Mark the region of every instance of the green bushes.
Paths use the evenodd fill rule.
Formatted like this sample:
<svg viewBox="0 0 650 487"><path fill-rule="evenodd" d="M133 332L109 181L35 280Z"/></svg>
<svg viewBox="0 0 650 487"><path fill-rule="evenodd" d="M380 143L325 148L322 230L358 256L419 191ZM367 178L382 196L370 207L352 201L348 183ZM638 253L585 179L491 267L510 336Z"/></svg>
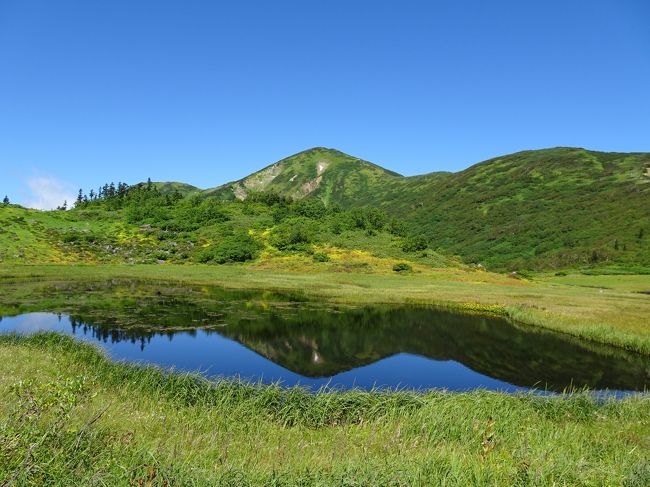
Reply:
<svg viewBox="0 0 650 487"><path fill-rule="evenodd" d="M412 267L407 263L398 263L393 266L393 271L398 272L408 272L412 271Z"/></svg>
<svg viewBox="0 0 650 487"><path fill-rule="evenodd" d="M318 229L316 222L304 217L295 217L286 220L282 223L273 228L270 241L276 247L280 250L303 250L307 244L315 242Z"/></svg>
<svg viewBox="0 0 650 487"><path fill-rule="evenodd" d="M188 199L176 200L168 195L163 195L154 191L144 192L138 197L133 199L125 208L126 220L131 223L147 223L164 230L175 231L193 231L210 224L220 223L229 220L228 216L224 212L222 203L213 199L203 199L196 196Z"/></svg>
<svg viewBox="0 0 650 487"><path fill-rule="evenodd" d="M323 219L329 212L327 208L322 201L314 199L310 199L308 200L302 200L296 203L294 210L298 215L308 218L312 219L319 220Z"/></svg>
<svg viewBox="0 0 650 487"><path fill-rule="evenodd" d="M347 216L352 222L354 228L366 230L372 229L373 230L382 230L386 222L386 216L384 212L375 208L368 207L364 208L356 208L347 212Z"/></svg>
<svg viewBox="0 0 650 487"><path fill-rule="evenodd" d="M198 261L204 263L212 262L220 264L231 262L244 262L255 258L260 247L249 235L243 234L239 234L225 237L216 243L202 251L198 257Z"/></svg>
<svg viewBox="0 0 650 487"><path fill-rule="evenodd" d="M322 252L317 252L313 254L313 260L316 262L326 262L330 261L330 259L328 255Z"/></svg>
<svg viewBox="0 0 650 487"><path fill-rule="evenodd" d="M406 237L408 233L406 225L403 221L393 218L387 226L387 230L393 235L401 237Z"/></svg>
<svg viewBox="0 0 650 487"><path fill-rule="evenodd" d="M278 205L283 206L289 205L293 200L287 197L271 191L263 191L259 192L252 193L247 196L246 201L253 203L261 203L267 206L274 206Z"/></svg>
<svg viewBox="0 0 650 487"><path fill-rule="evenodd" d="M54 218L50 212L33 219L39 223L33 226L21 216L15 216L16 222L30 232L28 239L58 244L66 260L147 263L165 260L171 262L240 262L255 258L258 248L246 238L232 237L233 233L247 234L253 232L257 241L283 252L300 252L311 258L314 244L324 244L349 250L364 250L374 257L412 260L401 252L399 242L409 237L404 221L397 219L390 220L382 210L370 207L343 209L335 204L326 204L318 198L305 198L297 201L272 193L257 193L243 201L224 201L198 193L185 194L162 192L153 183L126 187L122 184L112 191L109 186L81 203L70 212L58 212ZM0 258L22 259L24 244L15 237L11 252L0 252ZM412 259L424 264L444 264L444 260L418 252ZM0 207L6 215L13 211L11 207ZM41 221L47 222L41 229Z"/></svg>
<svg viewBox="0 0 650 487"><path fill-rule="evenodd" d="M153 192L148 192L133 198L125 207L126 222L135 224L146 223L158 225L170 218L169 211L166 207L166 202L164 196L158 194Z"/></svg>
<svg viewBox="0 0 650 487"><path fill-rule="evenodd" d="M410 237L403 240L402 247L403 252L414 252L426 250L428 246L428 241L426 237L419 235L421 236Z"/></svg>

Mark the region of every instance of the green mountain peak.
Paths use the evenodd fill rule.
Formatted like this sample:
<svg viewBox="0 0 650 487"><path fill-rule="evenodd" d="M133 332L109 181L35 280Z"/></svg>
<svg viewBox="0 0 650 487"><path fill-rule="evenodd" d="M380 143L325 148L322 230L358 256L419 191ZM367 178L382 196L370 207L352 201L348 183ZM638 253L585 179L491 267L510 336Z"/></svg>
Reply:
<svg viewBox="0 0 650 487"><path fill-rule="evenodd" d="M387 179L400 178L401 175L364 160L349 155L337 150L323 147L315 147L300 152L276 162L242 179L205 191L206 196L215 196L221 199L244 199L251 193L266 191L276 192L295 199L301 199L307 197L317 197L327 203L334 202L341 204L351 203L368 190Z"/></svg>

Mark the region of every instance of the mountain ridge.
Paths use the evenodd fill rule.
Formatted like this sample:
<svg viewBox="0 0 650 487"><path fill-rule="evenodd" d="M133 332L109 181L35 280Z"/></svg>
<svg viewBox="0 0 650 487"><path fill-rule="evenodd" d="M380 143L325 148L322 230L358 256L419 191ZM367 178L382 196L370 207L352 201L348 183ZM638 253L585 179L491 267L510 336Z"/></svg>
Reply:
<svg viewBox="0 0 650 487"><path fill-rule="evenodd" d="M227 194L233 186L247 182L244 186L252 192L276 189L273 185L268 184L282 174L271 174L270 181L264 181L260 184L251 183L251 180L260 179L267 173L272 173L272 169L297 161L304 164L315 163L304 158L314 155L327 155L344 159L349 163L358 163L362 166L358 169L371 168L380 173L406 180L415 180L432 177L450 176L462 174L473 169L494 163L504 158L510 158L529 155L542 155L546 153L555 153L559 151L578 152L602 155L631 156L648 156L650 153L642 152L597 151L578 147L560 146L538 149L528 149L494 157L480 161L458 171L433 171L426 173L406 176L361 158L347 154L337 149L317 146L303 150L272 163L241 178L203 189L187 183L162 181L153 183L163 192L172 192L175 186L181 186L180 192L184 194L191 191L199 191L205 196L214 196L226 199L231 199ZM321 174L316 172L313 179ZM286 188L278 188L282 191L286 191ZM300 196L313 195L309 193ZM325 171L330 168L326 166Z"/></svg>
<svg viewBox="0 0 650 487"><path fill-rule="evenodd" d="M422 265L453 265L460 260L495 270L541 269L607 266L650 269L650 153L601 152L562 147L519 152L486 160L455 173L437 172L407 177L336 150L321 147L299 152L235 182L205 190L177 182L147 182L77 201L73 212L22 212L14 205L0 206L0 259L125 259L137 262L161 261L218 260L236 250L249 261L256 255L319 255L317 259L329 259L343 248L352 263L356 250L366 252L364 259L408 259ZM390 266L399 262L384 260L382 265Z"/></svg>
<svg viewBox="0 0 650 487"><path fill-rule="evenodd" d="M310 179L304 178L298 183L317 182L301 193L300 186L287 184L288 176L281 171L257 187L251 183L245 188L251 191L272 191L288 197L315 199L345 207L375 207L406 221L411 231L426 236L433 248L441 248L462 256L464 260L499 267L547 266L551 260L553 267L621 260L650 264L650 250L640 236L650 229L650 213L647 209L650 198L650 153L636 152L629 153L593 151L577 147L553 147L544 149L526 150L485 160L457 172L434 172L422 175L404 176L335 150L319 148L303 151L264 168L277 167L288 161L290 170L295 172L295 161L311 168ZM341 169L316 175L313 169L325 154L338 158ZM230 189L222 185L217 192L220 197Z"/></svg>

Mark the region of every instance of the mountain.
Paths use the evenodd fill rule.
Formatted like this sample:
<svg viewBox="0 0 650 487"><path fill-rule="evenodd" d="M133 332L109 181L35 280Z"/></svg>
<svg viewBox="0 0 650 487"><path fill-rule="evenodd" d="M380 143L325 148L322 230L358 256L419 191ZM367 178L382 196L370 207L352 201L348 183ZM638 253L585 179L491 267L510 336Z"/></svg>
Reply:
<svg viewBox="0 0 650 487"><path fill-rule="evenodd" d="M558 269L572 267L614 266L645 273L650 266L650 153L611 153L564 147L519 152L484 161L457 173L442 172L406 177L340 151L318 147L295 154L237 181L203 191L193 186L173 181L133 186L129 191L91 200L68 212L38 212L11 205L0 206L0 261L28 261L175 262L244 259L267 256L333 259L342 248L347 256L336 264L342 269L374 265L374 257L382 259L380 266L391 268L404 258L418 265L441 266L456 265L459 259L497 271ZM273 192L288 197L293 203L278 199ZM256 193L261 198L247 198Z"/></svg>
<svg viewBox="0 0 650 487"><path fill-rule="evenodd" d="M152 184L157 188L160 193L165 194L169 194L177 192L183 195L187 195L187 194L201 191L200 189L192 185L184 183L178 182L153 182Z"/></svg>
<svg viewBox="0 0 650 487"><path fill-rule="evenodd" d="M245 199L249 194L264 191L272 191L296 199L300 199L308 197L321 199L327 204L334 203L346 206L354 206L364 199L365 195L372 194L387 181L403 178L400 175L369 162L343 153L338 150L316 147L285 158L242 179L204 191L205 196L213 196L224 200Z"/></svg>
<svg viewBox="0 0 650 487"><path fill-rule="evenodd" d="M243 199L253 192L273 191L292 198L305 199L314 198L344 207L369 206L382 209L390 215L402 219L413 233L420 233L428 239L432 248L440 248L459 255L467 262L481 263L495 269L541 268L610 263L650 265L649 237L643 236L650 231L650 154L595 152L583 148L557 148L525 151L484 161L457 173L439 172L410 177L404 177L373 164L331 149L314 148L282 160L238 181L208 190L203 194L224 199Z"/></svg>
<svg viewBox="0 0 650 487"><path fill-rule="evenodd" d="M460 255L468 262L481 262L493 268L540 268L616 262L650 265L650 241L643 236L650 228L650 153L614 153L596 152L578 148L554 148L544 150L526 151L485 161L455 174L420 176L390 183L373 204L405 219L413 231L420 231L429 238L433 247L440 247Z"/></svg>

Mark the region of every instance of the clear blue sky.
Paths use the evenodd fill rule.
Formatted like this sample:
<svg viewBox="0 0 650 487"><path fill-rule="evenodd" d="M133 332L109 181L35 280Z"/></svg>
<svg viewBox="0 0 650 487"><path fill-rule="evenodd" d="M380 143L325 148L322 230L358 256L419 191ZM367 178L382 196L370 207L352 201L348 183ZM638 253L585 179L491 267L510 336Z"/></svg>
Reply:
<svg viewBox="0 0 650 487"><path fill-rule="evenodd" d="M362 1L348 0L244 1L0 0L0 192L19 202L41 207L81 186L88 189L108 181L179 180L205 188L238 178L285 156L313 146L333 147L408 175L440 170L458 170L487 158L524 149L563 145L615 151L650 151L650 2L646 0L442 1Z"/></svg>

